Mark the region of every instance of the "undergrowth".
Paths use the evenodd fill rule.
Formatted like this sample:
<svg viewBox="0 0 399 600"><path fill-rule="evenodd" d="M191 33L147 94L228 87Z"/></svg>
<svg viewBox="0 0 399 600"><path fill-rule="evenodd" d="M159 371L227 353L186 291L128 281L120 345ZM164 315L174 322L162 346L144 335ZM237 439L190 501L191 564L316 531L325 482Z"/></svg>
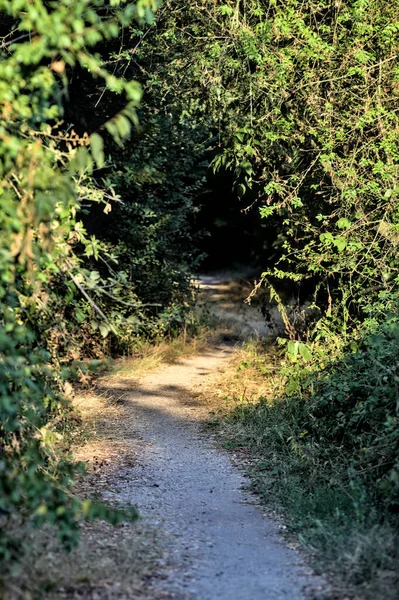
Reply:
<svg viewBox="0 0 399 600"><path fill-rule="evenodd" d="M319 568L332 575L334 597L358 595L369 598L399 599L399 431L398 424L399 402L399 330L397 317L390 316L378 328L374 326L346 352L329 359L325 352L323 369L299 356L284 363L278 374L274 373L269 392L255 400L242 395L242 389L229 396L236 403L216 423L227 448L249 449L254 460L251 475L254 487L266 502L285 513L289 528L313 555ZM238 368L252 373L250 378L271 377L263 368L270 360L270 350L263 356L254 345L247 348L245 359L240 361Z"/></svg>

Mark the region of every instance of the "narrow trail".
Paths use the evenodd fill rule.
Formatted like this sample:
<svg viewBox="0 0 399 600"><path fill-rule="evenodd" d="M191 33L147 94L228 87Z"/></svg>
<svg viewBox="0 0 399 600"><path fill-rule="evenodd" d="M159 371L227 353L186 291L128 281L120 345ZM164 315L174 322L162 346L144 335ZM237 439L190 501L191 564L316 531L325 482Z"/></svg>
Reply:
<svg viewBox="0 0 399 600"><path fill-rule="evenodd" d="M104 496L114 500L137 505L143 519L149 526L160 530L165 541L169 558L164 570L164 578L153 583L165 592L165 598L201 600L297 600L305 598L305 589L311 587L313 582L310 572L297 552L288 548L278 533L277 525L264 514L255 497L245 490L248 483L241 469L233 464L229 455L217 448L211 436L203 432L202 425L206 411L197 394L212 382L228 363L233 349L232 345L222 343L209 346L201 355L182 360L144 377L131 388L126 380L112 379L114 392L122 392L129 421L134 423L134 435L138 435L143 441L136 465L129 468L117 482L117 492L107 492Z"/></svg>

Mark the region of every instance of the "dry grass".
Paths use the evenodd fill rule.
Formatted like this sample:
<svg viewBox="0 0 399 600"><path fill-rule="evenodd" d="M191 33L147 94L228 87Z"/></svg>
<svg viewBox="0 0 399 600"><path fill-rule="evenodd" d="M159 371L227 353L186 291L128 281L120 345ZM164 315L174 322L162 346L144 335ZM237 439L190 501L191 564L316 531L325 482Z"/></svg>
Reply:
<svg viewBox="0 0 399 600"><path fill-rule="evenodd" d="M154 532L147 529L140 523L122 525L115 527L101 521L93 523L83 523L81 531L81 541L78 547L69 554L63 552L56 540L55 532L48 528L31 534L32 554L24 559L6 583L6 588L0 591L0 597L5 600L165 600L170 597L168 593L157 590L151 584L155 574L162 578L162 570L168 559L161 547L161 541Z"/></svg>
<svg viewBox="0 0 399 600"><path fill-rule="evenodd" d="M277 394L277 390L281 389L281 380L278 374L280 358L274 346L255 337L242 344L236 344L229 365L220 376L214 379L211 385L203 393L207 398L207 403L215 413L221 414L229 412L238 404L256 402L262 397L272 400Z"/></svg>
<svg viewBox="0 0 399 600"><path fill-rule="evenodd" d="M164 365L176 363L181 358L192 356L199 353L205 348L209 341L215 334L215 332L204 326L198 332L194 337L189 337L184 333L177 337L163 341L155 345L147 344L143 345L132 357L118 359L113 362L106 377L108 379L119 379L120 377L137 379L152 371L158 369Z"/></svg>

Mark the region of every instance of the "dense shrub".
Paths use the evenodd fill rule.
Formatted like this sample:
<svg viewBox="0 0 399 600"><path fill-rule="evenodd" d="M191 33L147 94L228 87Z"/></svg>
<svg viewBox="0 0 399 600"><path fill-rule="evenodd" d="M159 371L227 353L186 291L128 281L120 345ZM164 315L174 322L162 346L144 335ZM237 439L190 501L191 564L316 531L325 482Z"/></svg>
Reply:
<svg viewBox="0 0 399 600"><path fill-rule="evenodd" d="M74 468L60 445L59 423L66 409L60 393L63 389L62 372L59 368L63 353L68 355L70 343L80 324L96 317L103 336L116 328L96 301L95 293L112 291L115 297L124 283L123 274L113 271L103 279L96 270L90 268L90 260L100 260L101 252L109 259L106 247L93 237L89 237L78 215L84 203L98 202L108 211L115 195L108 185L99 186L92 176L95 165L100 167L104 164L103 142L98 134L79 134L68 126L62 128L63 106L70 76L78 68L97 75L105 89L124 95L127 107L103 125L120 140L128 134L141 94L139 83L116 77L104 68L100 56L92 49L99 43L117 37L121 26L127 26L133 19L149 19L158 2L141 0L136 5L114 2L111 9L100 0L50 3L14 0L0 3L2 43L0 49L0 230L0 513L1 524L0 557L9 559L20 550L12 538L12 524L49 521L57 525L61 538L67 545L76 540L77 521L80 515L118 518L106 508L79 501L70 494Z"/></svg>
<svg viewBox="0 0 399 600"><path fill-rule="evenodd" d="M399 429L398 424L399 392L398 381L399 371L398 355L399 347L399 325L397 315L392 315L361 340L356 349L332 364L315 377L307 377L301 391L301 395L286 400L287 404L298 404L299 410L296 421L301 430L301 438L297 440L299 444L316 446L318 459L322 463L328 461L336 463L334 469L339 465L343 479L362 481L368 494L395 511L399 508ZM307 396L311 389L311 397Z"/></svg>
<svg viewBox="0 0 399 600"><path fill-rule="evenodd" d="M311 482L328 477L332 486L336 477L346 488L361 486L369 502L382 505L396 513L399 506L399 480L398 375L399 325L397 315L391 315L379 327L373 326L356 345L356 350L350 350L330 362L325 368L321 368L322 361L329 362L325 352L320 355L320 362L304 368L304 359L299 356L295 364L289 359L282 369L284 397L271 402L260 400L259 404L237 409L240 415L264 428L263 437L266 446L276 444L298 461L299 468L309 471Z"/></svg>
<svg viewBox="0 0 399 600"><path fill-rule="evenodd" d="M328 345L308 362L298 353L283 365L281 382L274 396L249 403L242 400L220 423L222 435L230 447L250 449L254 459L252 474L254 487L270 505L285 513L290 530L296 533L305 547L311 550L323 571L334 573L333 587L337 594L359 594L370 599L384 597L394 600L397 596L399 557L399 411L398 362L399 340L398 315L391 315L379 325L370 326L353 347L329 356Z"/></svg>

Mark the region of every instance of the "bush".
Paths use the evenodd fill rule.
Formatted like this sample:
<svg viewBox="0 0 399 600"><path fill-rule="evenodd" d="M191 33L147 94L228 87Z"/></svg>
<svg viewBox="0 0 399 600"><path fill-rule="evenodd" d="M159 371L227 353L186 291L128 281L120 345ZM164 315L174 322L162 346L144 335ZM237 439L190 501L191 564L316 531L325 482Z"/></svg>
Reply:
<svg viewBox="0 0 399 600"><path fill-rule="evenodd" d="M28 0L0 1L0 33L2 37L0 71L0 282L0 558L8 562L22 552L23 527L30 523L39 524L45 521L55 524L66 547L76 542L79 517L101 516L115 521L121 518L116 512L87 501L82 502L70 493L75 468L61 442L60 425L67 415L67 404L62 397L63 384L60 363L79 324L96 314L102 335L112 330L112 324L90 294L93 289L118 292L124 277L113 273L104 282L98 273L85 267L82 259L99 259L99 241L88 235L78 216L83 202L97 202L106 207L109 199L116 199L111 189L97 185L92 176L93 169L104 164L103 142L98 133L78 135L72 128L62 130L63 103L70 75L78 68L97 75L107 90L124 94L127 107L107 123L108 129L120 139L128 135L141 94L138 82L119 79L105 69L94 47L118 36L121 26L126 26L133 20L151 19L152 11L158 4L156 0L140 0L136 5L114 2L111 9L100 0L50 3L39 0L33 4ZM17 542L13 536L15 522L19 525Z"/></svg>
<svg viewBox="0 0 399 600"><path fill-rule="evenodd" d="M283 370L286 382L292 391L288 396L271 404L262 403L247 411L262 412L262 422L267 423L269 417L272 424L278 418L275 441L298 458L312 474L312 479L320 471L324 478L329 471L333 481L336 476L347 486L360 485L367 493L368 501L394 512L399 509L399 473L398 384L399 364L397 359L399 348L399 323L397 315L390 315L382 324L373 326L358 343L355 352L348 349L341 357L330 361L327 367L320 369L320 365L304 367L302 358L296 375L292 375L293 367L291 360ZM324 362L329 360L324 352Z"/></svg>
<svg viewBox="0 0 399 600"><path fill-rule="evenodd" d="M324 566L334 570L338 579L343 579L345 593L353 585L364 585L371 598L383 593L395 599L395 574L399 565L399 425L399 320L397 314L391 314L379 323L368 324L357 343L330 356L326 347L310 360L298 354L295 358L288 358L281 372L283 382L277 399L261 399L256 403L240 403L221 423L222 431L232 445L250 447L257 460L253 475L255 486L269 503L275 503L286 511L290 527L296 531L309 549L321 551L318 558L324 559Z"/></svg>

